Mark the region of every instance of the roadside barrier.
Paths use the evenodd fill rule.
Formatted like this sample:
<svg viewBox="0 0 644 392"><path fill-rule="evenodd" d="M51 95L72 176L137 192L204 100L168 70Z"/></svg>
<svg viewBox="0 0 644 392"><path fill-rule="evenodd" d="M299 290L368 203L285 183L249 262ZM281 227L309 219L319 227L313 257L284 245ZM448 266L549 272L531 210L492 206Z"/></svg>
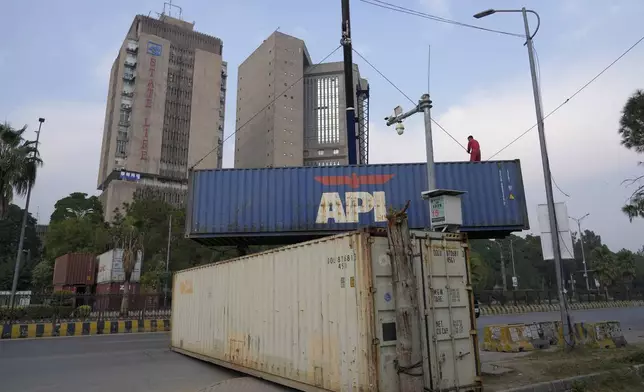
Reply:
<svg viewBox="0 0 644 392"><path fill-rule="evenodd" d="M617 348L626 346L627 343L622 331L620 322L616 321L602 321L604 322L588 323L581 322L575 323L573 328L575 344L591 348ZM559 333L560 345L563 345L562 331L559 326Z"/></svg>
<svg viewBox="0 0 644 392"><path fill-rule="evenodd" d="M532 337L531 326L526 324L512 324L508 325L492 325L484 327L484 338L483 351L516 352L531 351L535 349L532 343Z"/></svg>
<svg viewBox="0 0 644 392"><path fill-rule="evenodd" d="M551 312L558 311L560 305L556 304L534 304L530 305L481 305L480 307L481 315L499 315L538 312ZM584 310L608 308L637 307L644 306L644 301L637 300L635 301L605 301L582 303L569 303L569 310Z"/></svg>
<svg viewBox="0 0 644 392"><path fill-rule="evenodd" d="M484 338L483 351L510 352L517 352L532 351L538 349L546 349L552 346L564 346L563 332L559 321L548 321L524 324L506 324L485 326L483 334ZM575 345L592 348L617 348L626 346L627 342L622 332L620 322L616 321L604 321L593 323L578 322L573 327Z"/></svg>
<svg viewBox="0 0 644 392"><path fill-rule="evenodd" d="M73 322L47 323L4 324L0 325L0 339L13 339L30 338L53 337L119 334L170 331L170 319L145 319L143 320L128 320Z"/></svg>

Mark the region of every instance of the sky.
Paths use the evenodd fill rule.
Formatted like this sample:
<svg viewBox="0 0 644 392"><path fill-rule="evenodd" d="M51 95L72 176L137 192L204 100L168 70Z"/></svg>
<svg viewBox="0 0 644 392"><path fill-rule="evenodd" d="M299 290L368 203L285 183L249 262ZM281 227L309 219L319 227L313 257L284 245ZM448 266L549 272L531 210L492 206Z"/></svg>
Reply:
<svg viewBox="0 0 644 392"><path fill-rule="evenodd" d="M3 5L4 38L0 42L0 117L14 126L29 125L27 136L34 139L39 117L46 117L41 136L41 155L45 162L34 188L30 211L46 224L57 200L75 191L95 194L110 68L135 14L162 12L163 1L24 0ZM429 89L433 102L432 117L462 145L470 134L480 141L484 161L537 122L525 39L438 22L379 8L356 0L351 0L353 47L414 101ZM621 182L643 173L642 158L622 147L617 133L620 110L633 91L644 88L644 46L643 42L544 122L553 178L560 189L555 189L555 200L566 203L571 217L590 213L583 226L596 232L613 249L640 249L644 244L644 220L631 221L619 210L633 190ZM540 13L541 25L535 39L544 114L551 112L644 35L641 23L644 7L642 0L524 0L521 4ZM304 40L314 62L323 59L340 44L341 1L259 0L216 1L184 0L174 3L182 7L184 20L196 22L195 30L222 38L224 59L229 65L229 84L235 83L238 65L276 29ZM357 55L354 60L370 83L370 163L422 162L426 159L422 115L407 119L402 137L383 122L397 104L409 110L411 103ZM514 33L524 32L521 14L496 14L477 21L471 16L484 9L510 7L508 1L480 0L389 0L395 4L450 19ZM536 128L493 158L521 160L532 232L538 232L537 205L546 202L538 137ZM444 132L434 125L434 148L436 161L468 160L466 152ZM235 86L228 85L225 136L234 133ZM224 145L224 167L232 167L235 137ZM342 61L340 49L328 61ZM530 24L533 29L537 22L531 15Z"/></svg>

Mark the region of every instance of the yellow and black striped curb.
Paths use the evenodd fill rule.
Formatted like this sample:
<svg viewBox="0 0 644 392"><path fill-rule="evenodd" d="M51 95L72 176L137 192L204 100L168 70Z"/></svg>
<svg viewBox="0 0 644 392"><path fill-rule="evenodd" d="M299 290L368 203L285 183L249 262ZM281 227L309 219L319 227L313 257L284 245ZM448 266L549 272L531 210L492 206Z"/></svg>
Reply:
<svg viewBox="0 0 644 392"><path fill-rule="evenodd" d="M145 319L143 320L128 320L73 322L49 323L2 324L0 326L1 335L0 339L14 339L29 338L52 337L97 335L120 334L148 332L155 332L170 331L170 319Z"/></svg>
<svg viewBox="0 0 644 392"><path fill-rule="evenodd" d="M502 305L480 306L481 315L499 315L523 313L538 312L548 312L557 311L559 308L558 302L557 304L523 305ZM607 308L637 307L644 306L644 301L637 300L639 301L604 301L584 303L569 303L569 309L574 310L583 310Z"/></svg>

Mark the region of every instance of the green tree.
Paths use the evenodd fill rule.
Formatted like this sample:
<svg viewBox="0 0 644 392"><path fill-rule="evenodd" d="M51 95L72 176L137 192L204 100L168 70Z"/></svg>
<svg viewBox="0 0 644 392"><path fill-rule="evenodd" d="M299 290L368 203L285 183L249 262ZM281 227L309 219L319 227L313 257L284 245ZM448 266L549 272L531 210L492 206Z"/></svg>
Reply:
<svg viewBox="0 0 644 392"><path fill-rule="evenodd" d="M15 205L11 204L7 209L5 219L0 219L0 290L9 290L11 289L20 232L20 228L23 217L24 210ZM31 277L31 272L36 263L40 258L40 241L35 231L36 221L29 213L25 230L24 251L22 259L18 284L18 290L29 289Z"/></svg>
<svg viewBox="0 0 644 392"><path fill-rule="evenodd" d="M631 285L636 275L635 259L635 255L631 250L623 249L615 254L615 259L617 266L618 274L618 278L621 282L627 288Z"/></svg>
<svg viewBox="0 0 644 392"><path fill-rule="evenodd" d="M75 218L82 218L87 217L93 222L103 222L103 209L100 200L95 196L88 197L87 193L75 192L68 196L59 200L55 204L55 209L50 218L50 224L62 221L66 219Z"/></svg>
<svg viewBox="0 0 644 392"><path fill-rule="evenodd" d="M607 297L608 295L608 289L620 280L620 272L613 253L609 249L605 244L592 250L591 255L591 261L596 277L604 289Z"/></svg>
<svg viewBox="0 0 644 392"><path fill-rule="evenodd" d="M22 196L26 195L29 188L36 180L36 168L42 165L42 161L39 156L35 142L26 140L22 137L26 131L26 126L17 130L12 128L7 124L0 124L0 219L4 219L7 217L9 206L15 195Z"/></svg>
<svg viewBox="0 0 644 392"><path fill-rule="evenodd" d="M45 236L45 254L48 259L54 260L58 257L71 252L82 252L95 253L99 254L107 250L110 243L110 236L108 230L107 225L102 222L97 222L88 216L79 217L73 216L57 222L51 223Z"/></svg>
<svg viewBox="0 0 644 392"><path fill-rule="evenodd" d="M637 90L627 101L622 111L622 115L618 132L621 137L621 144L637 153L644 154L644 90ZM632 220L637 217L644 218L644 187L640 181L644 176L639 177L627 180L630 185L636 185L637 189L633 192L628 202L621 210Z"/></svg>
<svg viewBox="0 0 644 392"><path fill-rule="evenodd" d="M131 279L138 257L139 253L144 253L144 249L143 245L144 235L142 230L143 226L143 222L130 215L124 216L117 215L117 220L115 220L110 228L110 234L112 238L112 242L115 249L123 249L123 254L122 259L124 275L124 285L121 309L121 314L127 314L128 310L130 286Z"/></svg>
<svg viewBox="0 0 644 392"><path fill-rule="evenodd" d="M478 253L474 252L470 252L470 256L471 278L473 287L475 292L480 292L485 289L485 287L490 271L490 267L486 264Z"/></svg>
<svg viewBox="0 0 644 392"><path fill-rule="evenodd" d="M42 260L35 266L32 272L31 282L32 290L41 293L50 291L52 287L53 283L53 263L50 261Z"/></svg>

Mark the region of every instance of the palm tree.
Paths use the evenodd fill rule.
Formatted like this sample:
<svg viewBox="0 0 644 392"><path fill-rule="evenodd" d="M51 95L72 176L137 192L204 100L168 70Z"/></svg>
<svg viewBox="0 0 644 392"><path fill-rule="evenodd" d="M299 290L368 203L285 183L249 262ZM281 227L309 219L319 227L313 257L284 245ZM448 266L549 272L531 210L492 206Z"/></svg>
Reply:
<svg viewBox="0 0 644 392"><path fill-rule="evenodd" d="M36 143L35 141L28 141L23 138L23 135L26 131L26 126L17 130L12 128L7 124L0 124L0 219L5 219L8 212L8 208L15 195L22 196L26 195L29 187L33 185L36 179L36 169L43 164L39 156Z"/></svg>
<svg viewBox="0 0 644 392"><path fill-rule="evenodd" d="M111 227L112 236L115 248L123 250L123 260L124 280L123 295L121 305L121 314L127 315L129 306L130 283L138 258L142 259L143 245L143 234L141 231L141 222L137 221L131 216L123 216L118 213Z"/></svg>

